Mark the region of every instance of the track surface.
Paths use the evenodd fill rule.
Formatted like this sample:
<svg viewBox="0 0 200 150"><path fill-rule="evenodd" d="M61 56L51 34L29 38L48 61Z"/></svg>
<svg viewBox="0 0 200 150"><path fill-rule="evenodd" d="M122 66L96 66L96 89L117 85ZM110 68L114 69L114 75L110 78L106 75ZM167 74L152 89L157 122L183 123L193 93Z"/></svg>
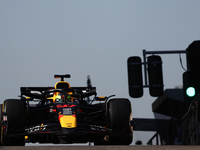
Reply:
<svg viewBox="0 0 200 150"><path fill-rule="evenodd" d="M58 150L56 149L63 150L67 150L65 149L72 150L106 150L140 150L199 150L200 148L199 146L27 146L23 147L19 146L18 147L14 146L15 147L10 146L6 146L4 147L0 147L0 150Z"/></svg>

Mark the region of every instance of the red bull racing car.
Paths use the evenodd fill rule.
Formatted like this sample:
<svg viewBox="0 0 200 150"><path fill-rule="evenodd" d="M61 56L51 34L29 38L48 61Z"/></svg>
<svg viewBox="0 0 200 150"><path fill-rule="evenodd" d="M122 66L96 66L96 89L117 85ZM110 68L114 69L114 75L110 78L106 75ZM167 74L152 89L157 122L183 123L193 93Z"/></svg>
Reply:
<svg viewBox="0 0 200 150"><path fill-rule="evenodd" d="M132 139L133 133L131 123L132 114L130 100L123 98L110 98L115 95L107 97L97 97L96 88L91 86L91 84L86 87L70 87L70 84L63 79L71 77L68 75L55 75L54 78L60 78L61 80L56 83L54 87L21 87L21 92L20 99L6 99L0 106L0 118L1 134L0 145L18 145L22 146L29 142L50 143L58 144L63 143L83 143L92 142L96 145L128 145L132 143ZM37 101L37 103L31 104L31 101Z"/></svg>

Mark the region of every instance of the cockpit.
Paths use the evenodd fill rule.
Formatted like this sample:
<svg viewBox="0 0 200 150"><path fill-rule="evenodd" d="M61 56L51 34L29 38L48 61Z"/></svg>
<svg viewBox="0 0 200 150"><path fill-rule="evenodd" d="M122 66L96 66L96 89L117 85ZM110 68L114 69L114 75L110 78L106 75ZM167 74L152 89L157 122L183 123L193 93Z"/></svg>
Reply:
<svg viewBox="0 0 200 150"><path fill-rule="evenodd" d="M56 103L60 103L73 102L73 98L71 96L72 92L68 92L69 87L70 89L70 84L68 82L64 81L64 78L70 78L70 75L55 75L54 78L61 78L61 81L58 81L55 85L55 89L62 89L63 91L67 91L63 93L59 92L55 92L53 96L53 102Z"/></svg>

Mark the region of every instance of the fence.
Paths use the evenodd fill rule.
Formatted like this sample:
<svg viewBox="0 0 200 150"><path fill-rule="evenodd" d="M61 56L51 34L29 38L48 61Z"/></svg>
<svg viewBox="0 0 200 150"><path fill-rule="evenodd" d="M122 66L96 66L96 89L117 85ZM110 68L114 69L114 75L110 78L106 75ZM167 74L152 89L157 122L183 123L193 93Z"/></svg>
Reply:
<svg viewBox="0 0 200 150"><path fill-rule="evenodd" d="M181 119L182 139L182 145L200 145L200 108L200 93L190 104L186 113ZM153 144L153 140L155 141L156 139L156 145L160 145L165 144L162 141L162 136L161 134L160 136L158 131L148 142L148 143L146 144L151 145ZM164 127L160 129L160 131L164 129ZM175 128L175 126L172 126L172 128ZM159 141L161 142L158 142Z"/></svg>
<svg viewBox="0 0 200 150"><path fill-rule="evenodd" d="M185 145L199 145L200 143L200 135L199 131L200 125L200 117L199 113L200 113L199 107L200 101L200 95L198 95L191 103L189 107L188 111L182 118L182 144Z"/></svg>

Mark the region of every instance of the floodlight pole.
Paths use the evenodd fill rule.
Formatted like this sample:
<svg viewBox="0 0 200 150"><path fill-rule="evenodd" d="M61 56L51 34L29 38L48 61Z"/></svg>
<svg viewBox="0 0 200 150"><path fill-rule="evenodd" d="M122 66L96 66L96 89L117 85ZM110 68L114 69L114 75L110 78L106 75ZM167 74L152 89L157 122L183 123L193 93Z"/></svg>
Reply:
<svg viewBox="0 0 200 150"><path fill-rule="evenodd" d="M187 57L187 51L185 50L171 50L157 51L146 51L144 48L143 52L143 56L144 70L145 83L144 87L148 87L147 82L147 68L146 63L147 65L146 59L146 55L149 54L178 54L182 53L186 54L186 57L187 71L189 67L188 68Z"/></svg>

